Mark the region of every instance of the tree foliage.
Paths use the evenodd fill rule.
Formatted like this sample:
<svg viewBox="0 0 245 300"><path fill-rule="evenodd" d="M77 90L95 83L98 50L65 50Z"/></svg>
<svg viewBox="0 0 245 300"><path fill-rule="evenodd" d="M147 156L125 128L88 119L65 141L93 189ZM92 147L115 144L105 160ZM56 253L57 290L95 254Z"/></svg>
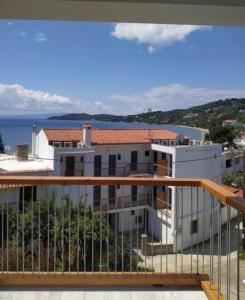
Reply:
<svg viewBox="0 0 245 300"><path fill-rule="evenodd" d="M0 153L5 153L5 149L4 144L1 133L0 136Z"/></svg>
<svg viewBox="0 0 245 300"><path fill-rule="evenodd" d="M78 203L72 202L67 194L62 198L61 203L57 204L54 195L48 195L37 202L24 204L24 209L21 201L19 208L4 204L0 208L1 213L0 216L3 220L3 237L1 241L5 258L8 250L9 263L8 270L16 271L17 265L22 269L23 263L23 250L24 252L24 267L26 271L102 271L137 271L137 261L136 257L129 248L129 237L117 233L109 224L108 214L104 213L94 212L90 207L86 207L82 200ZM7 270L7 260L4 258L4 269Z"/></svg>

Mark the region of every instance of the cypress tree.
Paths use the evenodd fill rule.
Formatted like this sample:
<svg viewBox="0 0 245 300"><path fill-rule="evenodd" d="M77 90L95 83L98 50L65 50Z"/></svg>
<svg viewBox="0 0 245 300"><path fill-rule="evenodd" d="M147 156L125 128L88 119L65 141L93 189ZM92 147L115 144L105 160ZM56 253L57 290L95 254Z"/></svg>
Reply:
<svg viewBox="0 0 245 300"><path fill-rule="evenodd" d="M1 134L0 135L0 153L5 153L5 149L3 141Z"/></svg>

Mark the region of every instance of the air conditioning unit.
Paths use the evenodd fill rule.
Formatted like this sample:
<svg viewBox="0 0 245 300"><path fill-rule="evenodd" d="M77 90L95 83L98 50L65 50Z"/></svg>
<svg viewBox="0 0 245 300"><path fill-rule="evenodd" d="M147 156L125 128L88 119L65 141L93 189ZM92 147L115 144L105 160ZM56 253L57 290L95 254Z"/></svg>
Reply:
<svg viewBox="0 0 245 300"><path fill-rule="evenodd" d="M203 142L199 140L196 140L192 139L194 140L189 140L189 145L192 146L200 146L204 143Z"/></svg>
<svg viewBox="0 0 245 300"><path fill-rule="evenodd" d="M83 142L78 142L77 145L78 148L84 148L85 146Z"/></svg>
<svg viewBox="0 0 245 300"><path fill-rule="evenodd" d="M211 141L206 141L205 140L204 145L212 145L214 143Z"/></svg>
<svg viewBox="0 0 245 300"><path fill-rule="evenodd" d="M201 140L197 140L196 142L196 146L200 146L204 144L203 143Z"/></svg>

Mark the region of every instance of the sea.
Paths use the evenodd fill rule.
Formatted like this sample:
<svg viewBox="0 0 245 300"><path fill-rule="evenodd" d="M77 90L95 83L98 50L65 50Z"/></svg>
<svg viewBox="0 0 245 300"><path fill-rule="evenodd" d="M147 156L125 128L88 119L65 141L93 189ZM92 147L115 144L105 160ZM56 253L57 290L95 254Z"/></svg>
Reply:
<svg viewBox="0 0 245 300"><path fill-rule="evenodd" d="M32 127L35 123L38 129L45 128L82 128L82 126L85 121L56 120L40 119L31 119L9 118L0 118L0 133L2 136L7 152L14 152L16 144L27 144L31 147L31 139ZM201 139L203 134L200 130L193 128L189 128L173 125L165 124L167 125L159 125L139 123L112 122L103 121L99 121L87 120L93 124L91 125L95 128L125 129L130 128L163 128L185 135L189 136L193 139Z"/></svg>

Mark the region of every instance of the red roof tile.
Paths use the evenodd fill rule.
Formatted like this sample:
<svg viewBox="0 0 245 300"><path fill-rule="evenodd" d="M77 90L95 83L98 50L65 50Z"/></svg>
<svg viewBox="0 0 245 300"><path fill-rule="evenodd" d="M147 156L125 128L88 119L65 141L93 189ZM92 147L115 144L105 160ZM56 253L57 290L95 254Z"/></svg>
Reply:
<svg viewBox="0 0 245 300"><path fill-rule="evenodd" d="M175 140L179 134L163 129L92 129L92 144L147 144L151 143L151 140ZM82 129L71 129L65 128L57 129L46 128L44 131L47 137L50 142L77 142L82 141L83 135Z"/></svg>

